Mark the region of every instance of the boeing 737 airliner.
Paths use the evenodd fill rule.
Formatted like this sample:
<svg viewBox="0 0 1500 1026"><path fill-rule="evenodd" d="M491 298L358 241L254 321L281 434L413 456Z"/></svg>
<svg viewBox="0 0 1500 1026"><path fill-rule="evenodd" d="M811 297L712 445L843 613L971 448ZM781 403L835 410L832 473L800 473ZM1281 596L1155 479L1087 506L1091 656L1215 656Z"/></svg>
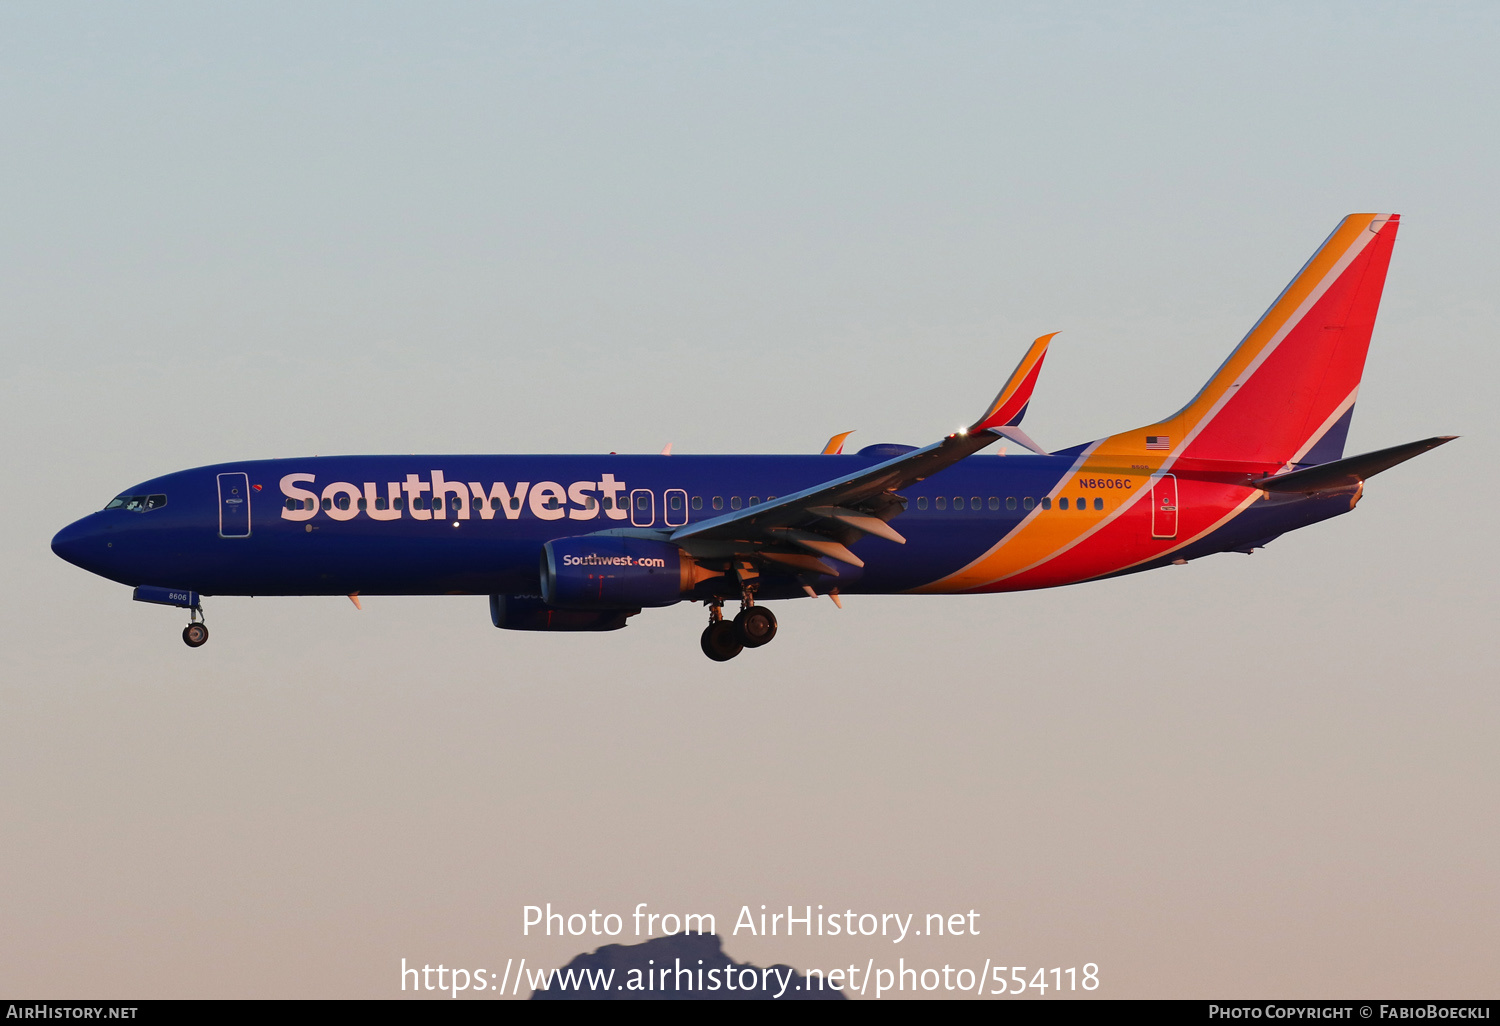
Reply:
<svg viewBox="0 0 1500 1026"><path fill-rule="evenodd" d="M1058 586L1142 571L1222 552L1250 552L1282 534L1353 510L1369 477L1452 439L1444 435L1345 459L1343 449L1399 222L1398 215L1356 214L1343 220L1190 403L1162 421L1049 453L1019 429L1052 336L1037 339L989 408L972 426L925 447L874 445L847 456L837 435L819 456L580 455L356 456L232 462L173 473L136 485L55 535L53 551L82 568L134 588L134 599L189 609L183 640L194 648L208 640L200 599L209 595L337 595L487 595L496 628L539 631L609 631L645 608L699 600L709 609L701 649L720 662L773 640L778 623L764 601L843 593L986 593ZM1019 448L1013 455L978 454L1001 438ZM722 613L726 599L741 605L732 621Z"/></svg>

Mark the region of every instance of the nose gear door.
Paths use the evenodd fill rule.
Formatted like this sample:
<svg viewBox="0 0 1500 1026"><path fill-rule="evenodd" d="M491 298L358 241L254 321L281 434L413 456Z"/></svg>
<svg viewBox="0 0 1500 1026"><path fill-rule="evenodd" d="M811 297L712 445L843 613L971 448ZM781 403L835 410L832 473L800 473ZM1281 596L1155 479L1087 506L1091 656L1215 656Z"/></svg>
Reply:
<svg viewBox="0 0 1500 1026"><path fill-rule="evenodd" d="M250 509L250 489L247 473L225 473L218 475L219 509L219 535L226 538L249 537L251 532Z"/></svg>

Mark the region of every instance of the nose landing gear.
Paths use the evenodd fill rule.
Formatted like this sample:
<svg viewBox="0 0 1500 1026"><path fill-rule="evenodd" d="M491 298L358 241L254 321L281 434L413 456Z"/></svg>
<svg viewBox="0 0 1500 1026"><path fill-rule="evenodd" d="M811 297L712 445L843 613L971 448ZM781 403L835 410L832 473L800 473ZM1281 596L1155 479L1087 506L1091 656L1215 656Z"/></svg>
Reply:
<svg viewBox="0 0 1500 1026"><path fill-rule="evenodd" d="M182 636L184 643L191 648L201 647L208 641L209 633L203 618L201 606L190 606L190 620L187 626L183 629Z"/></svg>

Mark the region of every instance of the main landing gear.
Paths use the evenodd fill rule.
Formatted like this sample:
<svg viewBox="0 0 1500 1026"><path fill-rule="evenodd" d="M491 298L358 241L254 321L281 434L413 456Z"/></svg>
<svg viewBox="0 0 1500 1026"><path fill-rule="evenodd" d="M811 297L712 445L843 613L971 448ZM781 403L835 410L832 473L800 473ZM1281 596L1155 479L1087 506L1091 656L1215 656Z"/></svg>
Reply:
<svg viewBox="0 0 1500 1026"><path fill-rule="evenodd" d="M764 607L753 605L747 593L747 601L733 621L724 620L721 601L715 601L709 605L710 621L701 636L701 649L711 660L723 662L733 658L746 648L758 648L770 642L776 634L777 622L773 613Z"/></svg>
<svg viewBox="0 0 1500 1026"><path fill-rule="evenodd" d="M183 630L182 635L184 643L191 648L199 648L207 642L209 633L204 620L201 606L191 606L190 611L190 620L188 624Z"/></svg>

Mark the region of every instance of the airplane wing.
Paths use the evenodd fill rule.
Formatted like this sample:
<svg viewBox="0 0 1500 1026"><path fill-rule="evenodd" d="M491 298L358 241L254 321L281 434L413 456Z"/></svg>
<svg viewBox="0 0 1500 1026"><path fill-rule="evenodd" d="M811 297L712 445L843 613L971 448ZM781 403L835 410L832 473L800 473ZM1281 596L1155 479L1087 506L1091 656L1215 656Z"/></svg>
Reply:
<svg viewBox="0 0 1500 1026"><path fill-rule="evenodd" d="M937 473L994 442L1004 428L1019 421L1029 402L1051 334L1036 340L995 400L974 424L935 443L768 502L678 528L668 537L698 559L759 557L787 571L838 575L823 557L861 568L865 564L847 547L869 533L903 545L905 540L888 522L906 509L898 490Z"/></svg>

